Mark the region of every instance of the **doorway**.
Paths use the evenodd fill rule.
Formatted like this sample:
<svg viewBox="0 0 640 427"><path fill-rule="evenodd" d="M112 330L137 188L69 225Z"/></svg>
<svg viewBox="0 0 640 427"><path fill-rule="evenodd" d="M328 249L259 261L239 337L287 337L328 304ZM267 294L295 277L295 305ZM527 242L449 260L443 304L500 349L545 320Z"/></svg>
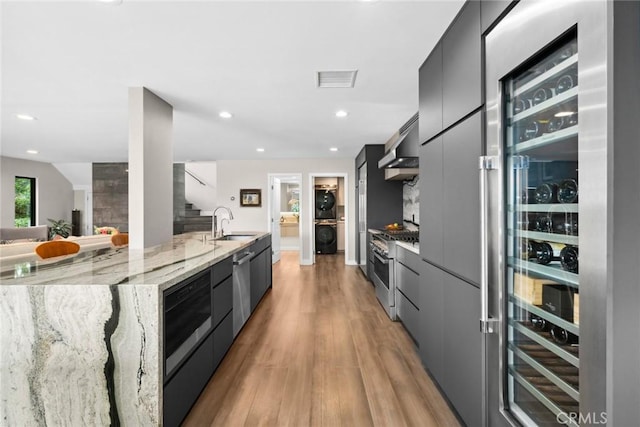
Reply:
<svg viewBox="0 0 640 427"><path fill-rule="evenodd" d="M293 251L297 251L299 261L301 256L301 234L300 225L302 186L302 178L301 174L269 174L269 222L268 226L272 236L272 248L273 254L272 259L274 263L280 260L281 250Z"/></svg>
<svg viewBox="0 0 640 427"><path fill-rule="evenodd" d="M349 240L345 231L349 229L348 222L348 173L311 173L309 181L309 192L316 196L311 198L310 212L312 216L311 225L309 232L312 257L312 263L316 262L316 256L336 254L343 255L345 264L347 263L347 255L349 251Z"/></svg>

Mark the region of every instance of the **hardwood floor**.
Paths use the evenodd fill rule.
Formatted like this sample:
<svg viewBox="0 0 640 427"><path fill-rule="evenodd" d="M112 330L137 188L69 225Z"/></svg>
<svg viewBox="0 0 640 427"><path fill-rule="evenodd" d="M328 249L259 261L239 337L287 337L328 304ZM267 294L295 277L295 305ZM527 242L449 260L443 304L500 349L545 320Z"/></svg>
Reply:
<svg viewBox="0 0 640 427"><path fill-rule="evenodd" d="M422 367L412 342L400 323L392 322L377 301L372 286L355 266L345 266L343 255L325 255L316 257L316 266L299 266L297 252L283 252L281 261L273 266L273 288L265 297L241 332L185 421L186 426L459 426L457 420Z"/></svg>

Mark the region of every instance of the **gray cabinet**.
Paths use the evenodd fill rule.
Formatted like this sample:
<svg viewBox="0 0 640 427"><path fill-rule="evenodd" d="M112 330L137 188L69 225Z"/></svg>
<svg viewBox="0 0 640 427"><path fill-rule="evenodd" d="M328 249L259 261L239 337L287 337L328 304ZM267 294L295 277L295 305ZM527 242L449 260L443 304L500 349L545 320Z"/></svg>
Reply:
<svg viewBox="0 0 640 427"><path fill-rule="evenodd" d="M214 370L217 367L229 349L233 341L233 325L232 321L233 317L232 311L233 307L233 280L232 273L233 269L232 256L213 266L212 318L212 324L214 325L213 336L213 348L212 357Z"/></svg>
<svg viewBox="0 0 640 427"><path fill-rule="evenodd" d="M481 30L484 35L498 20L500 17L504 15L510 7L515 2L511 0L484 0L480 3L481 11Z"/></svg>
<svg viewBox="0 0 640 427"><path fill-rule="evenodd" d="M213 331L213 366L215 370L217 368L231 346L234 338L233 333L233 316L231 312L229 312Z"/></svg>
<svg viewBox="0 0 640 427"><path fill-rule="evenodd" d="M251 250L254 254L250 262L251 277L250 292L250 308L252 313L272 283L271 242L270 236L266 236L258 240L252 245Z"/></svg>
<svg viewBox="0 0 640 427"><path fill-rule="evenodd" d="M442 114L442 46L439 42L419 69L419 139L420 143L427 141L442 131L443 127Z"/></svg>
<svg viewBox="0 0 640 427"><path fill-rule="evenodd" d="M479 215L478 158L481 154L482 144L482 113L478 112L421 147L420 152L420 195L421 200L420 219L420 253L422 258L472 282L479 283Z"/></svg>
<svg viewBox="0 0 640 427"><path fill-rule="evenodd" d="M420 206L420 253L421 257L439 265L443 264L443 214L442 210L443 204L443 149L442 138L439 137L420 147L419 158L420 178L419 182Z"/></svg>
<svg viewBox="0 0 640 427"><path fill-rule="evenodd" d="M233 281L232 277L233 265L232 258L230 257L212 266L212 273L212 322L214 329L233 308Z"/></svg>
<svg viewBox="0 0 640 427"><path fill-rule="evenodd" d="M443 380L440 385L458 413L468 426L479 425L482 415L481 397L483 393L482 384L482 335L479 329L480 307L480 291L475 287L455 277L445 273L443 285L443 346Z"/></svg>
<svg viewBox="0 0 640 427"><path fill-rule="evenodd" d="M479 237L479 180L478 159L481 154L482 144L482 112L477 113L443 134L443 201L442 205L443 253L443 266L451 272L475 283L480 282Z"/></svg>
<svg viewBox="0 0 640 427"><path fill-rule="evenodd" d="M436 381L441 384L443 383L443 369L442 365L443 355L443 303L444 297L443 293L444 273L441 269L425 261L422 261L420 272L420 293L419 300L421 323L420 338L420 354L423 364L428 370Z"/></svg>
<svg viewBox="0 0 640 427"><path fill-rule="evenodd" d="M215 369L214 362L212 355L214 351L213 335L210 335L198 348L164 387L163 394L164 410L163 425L169 427L178 426L187 414L202 390L206 385Z"/></svg>
<svg viewBox="0 0 640 427"><path fill-rule="evenodd" d="M466 3L454 21L419 69L419 130L421 143L428 141L483 105L482 93L481 28L480 2L471 1Z"/></svg>
<svg viewBox="0 0 640 427"><path fill-rule="evenodd" d="M442 111L443 129L447 128L482 105L482 82L481 41L480 2L472 1L465 3L460 13L442 38L443 63L442 86Z"/></svg>
<svg viewBox="0 0 640 427"><path fill-rule="evenodd" d="M423 261L420 273L420 304L421 338L419 351L424 365L429 371L458 413L468 426L477 425L482 413L481 401L482 391L482 337L478 325L480 313L480 293L477 288L431 264Z"/></svg>
<svg viewBox="0 0 640 427"><path fill-rule="evenodd" d="M418 255L404 248L398 246L395 263L396 295L396 304L397 316L402 322L405 328L414 340L417 346L420 347L421 328L422 326L420 315L419 303L420 295L420 282L419 273L421 260Z"/></svg>

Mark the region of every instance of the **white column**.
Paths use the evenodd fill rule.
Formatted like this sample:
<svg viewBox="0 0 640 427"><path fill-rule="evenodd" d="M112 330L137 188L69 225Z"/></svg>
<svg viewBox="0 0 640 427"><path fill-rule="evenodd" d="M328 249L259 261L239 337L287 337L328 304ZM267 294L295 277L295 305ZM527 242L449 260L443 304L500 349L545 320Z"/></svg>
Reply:
<svg viewBox="0 0 640 427"><path fill-rule="evenodd" d="M131 87L129 91L129 239L129 248L134 249L141 249L171 240L173 233L173 139L173 109L171 105L144 87Z"/></svg>

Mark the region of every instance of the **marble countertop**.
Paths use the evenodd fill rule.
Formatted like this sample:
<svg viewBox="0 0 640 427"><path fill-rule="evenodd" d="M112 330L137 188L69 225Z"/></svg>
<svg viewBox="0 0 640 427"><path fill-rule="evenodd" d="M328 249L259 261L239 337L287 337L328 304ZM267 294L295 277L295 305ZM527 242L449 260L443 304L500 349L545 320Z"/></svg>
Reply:
<svg viewBox="0 0 640 427"><path fill-rule="evenodd" d="M170 242L141 250L135 250L127 248L104 248L82 252L74 255L43 260L34 255L22 259L18 262L0 259L0 286L63 285L154 285L163 290L226 258L267 234L263 232L238 232L233 234L251 234L256 236L249 240L239 241L209 240L203 241L203 232L194 232L174 236Z"/></svg>
<svg viewBox="0 0 640 427"><path fill-rule="evenodd" d="M419 255L419 243L417 242L411 243L413 242L395 241L396 245L404 248L414 253Z"/></svg>

